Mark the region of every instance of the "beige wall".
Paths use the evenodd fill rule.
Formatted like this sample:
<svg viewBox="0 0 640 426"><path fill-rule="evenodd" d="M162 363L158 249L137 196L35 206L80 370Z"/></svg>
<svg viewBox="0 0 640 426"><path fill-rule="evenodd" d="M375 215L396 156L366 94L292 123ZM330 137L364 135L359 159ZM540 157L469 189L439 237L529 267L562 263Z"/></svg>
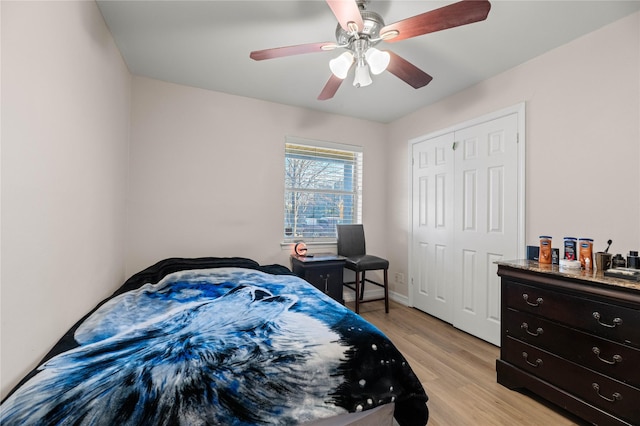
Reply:
<svg viewBox="0 0 640 426"><path fill-rule="evenodd" d="M226 256L246 256L263 263L289 264L290 247L280 247L282 239L284 191L284 149L285 135L363 146L364 157L363 186L363 222L366 228L368 246L382 255L386 254L385 235L386 213L386 128L383 124L322 113L137 77L134 80L131 149L131 174L128 229L127 274L131 274L165 257Z"/></svg>
<svg viewBox="0 0 640 426"><path fill-rule="evenodd" d="M523 101L527 103L527 242L534 244L539 234L591 236L599 243L613 237L615 253L640 248L640 169L640 14L636 14L389 125L330 115L130 76L93 2L1 2L2 27L1 287L1 390L3 396L50 348L57 337L133 272L167 256L247 256L264 263L287 263L288 249L280 247L283 191L282 143L287 135L365 146L364 215L369 249L391 259L391 271L407 274L408 230L408 140ZM602 202L609 195L630 197L623 202ZM569 169L574 182L569 191L564 191ZM401 297L408 287L393 284Z"/></svg>
<svg viewBox="0 0 640 426"><path fill-rule="evenodd" d="M127 159L131 77L94 2L21 2L1 1L2 68L1 249L1 392L3 396L51 347L66 330L100 300L112 292L124 276L124 244Z"/></svg>
<svg viewBox="0 0 640 426"><path fill-rule="evenodd" d="M392 267L407 274L407 261L409 226L408 199L408 140L523 102L526 104L526 244L537 246L539 234L554 236L554 246L561 247L563 236L594 237L595 250L605 250L607 238L613 239L612 252L625 254L640 247L640 81L640 13L636 13L426 108L389 125L388 160L388 192L389 203L387 244ZM396 290L407 295L407 285Z"/></svg>

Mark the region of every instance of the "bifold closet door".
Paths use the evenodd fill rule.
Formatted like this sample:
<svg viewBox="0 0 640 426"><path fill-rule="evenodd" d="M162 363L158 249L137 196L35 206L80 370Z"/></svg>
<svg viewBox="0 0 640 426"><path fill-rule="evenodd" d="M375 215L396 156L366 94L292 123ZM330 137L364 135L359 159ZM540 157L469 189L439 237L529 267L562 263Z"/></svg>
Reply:
<svg viewBox="0 0 640 426"><path fill-rule="evenodd" d="M518 183L517 114L507 116L464 129L456 132L454 219L454 296L453 325L496 345L500 345L500 283L495 262L507 258L516 259L518 252L518 216L517 211Z"/></svg>
<svg viewBox="0 0 640 426"><path fill-rule="evenodd" d="M454 198L454 168L453 133L449 133L413 145L412 210L412 257L413 305L417 308L450 323L453 321L453 273Z"/></svg>
<svg viewBox="0 0 640 426"><path fill-rule="evenodd" d="M518 182L518 113L512 113L429 138L412 144L412 167L411 286L413 306L452 324L458 328L497 345L500 341L500 288L495 260L518 257L518 202L520 196Z"/></svg>

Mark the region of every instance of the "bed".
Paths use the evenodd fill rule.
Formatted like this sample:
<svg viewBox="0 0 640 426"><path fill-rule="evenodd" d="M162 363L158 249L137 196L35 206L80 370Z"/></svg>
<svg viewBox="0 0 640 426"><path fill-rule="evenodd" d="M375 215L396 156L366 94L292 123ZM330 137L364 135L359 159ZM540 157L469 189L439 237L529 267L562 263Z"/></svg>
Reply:
<svg viewBox="0 0 640 426"><path fill-rule="evenodd" d="M162 261L132 276L115 292L79 321L58 341L37 367L24 378L1 403L0 424L119 425L149 425L372 424L392 415L400 426L426 425L428 418L427 395L408 363L388 338L374 326L279 265L262 266L253 260L242 258L170 258Z"/></svg>

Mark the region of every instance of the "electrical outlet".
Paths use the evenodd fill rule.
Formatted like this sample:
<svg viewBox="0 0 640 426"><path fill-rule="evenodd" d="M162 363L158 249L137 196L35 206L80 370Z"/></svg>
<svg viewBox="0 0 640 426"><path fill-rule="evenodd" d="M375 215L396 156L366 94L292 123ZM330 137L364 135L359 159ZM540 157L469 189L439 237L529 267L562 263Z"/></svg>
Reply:
<svg viewBox="0 0 640 426"><path fill-rule="evenodd" d="M395 275L395 282L399 284L404 284L404 274L399 272L396 272Z"/></svg>

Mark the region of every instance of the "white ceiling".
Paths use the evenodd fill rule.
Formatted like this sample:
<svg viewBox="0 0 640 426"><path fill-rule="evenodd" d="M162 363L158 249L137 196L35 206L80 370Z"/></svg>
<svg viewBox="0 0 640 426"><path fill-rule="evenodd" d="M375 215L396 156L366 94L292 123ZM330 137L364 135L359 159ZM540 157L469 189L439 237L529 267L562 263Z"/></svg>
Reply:
<svg viewBox="0 0 640 426"><path fill-rule="evenodd" d="M334 42L337 21L324 0L196 1L149 0L145 1L99 0L98 5L132 74L221 92L382 122L390 122L550 50L640 9L640 1L559 1L494 0L487 20L394 43L381 43L377 48L392 50L434 77L431 83L421 89L414 89L388 72L375 77L372 85L357 89L351 85L351 76L344 82L333 99L318 102L317 97L330 76L328 61L338 55L339 51L314 53L255 62L248 57L253 50L316 42ZM452 3L452 1L372 0L367 8L381 14L387 24Z"/></svg>

